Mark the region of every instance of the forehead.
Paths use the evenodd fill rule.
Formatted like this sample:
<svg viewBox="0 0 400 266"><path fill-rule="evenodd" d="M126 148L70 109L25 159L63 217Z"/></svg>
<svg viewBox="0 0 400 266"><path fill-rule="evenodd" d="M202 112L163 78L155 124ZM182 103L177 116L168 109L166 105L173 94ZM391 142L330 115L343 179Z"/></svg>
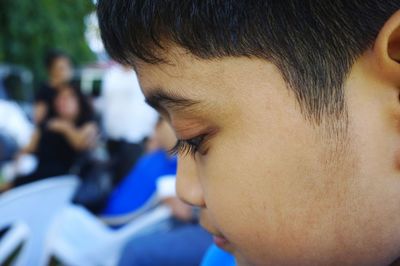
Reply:
<svg viewBox="0 0 400 266"><path fill-rule="evenodd" d="M71 63L69 58L64 56L60 56L62 57L58 57L54 59L53 64L55 66L65 65L69 65Z"/></svg>
<svg viewBox="0 0 400 266"><path fill-rule="evenodd" d="M246 92L246 87L243 87L243 81L249 86L262 82L270 84L267 86L274 86L274 83L282 83L282 78L280 73L273 64L265 60L255 58L243 57L228 57L212 59L200 59L180 48L174 48L165 53L166 63L152 64L143 62L139 62L134 66L140 82L141 88L145 96L149 95L155 90L161 90L181 95L201 98L208 98L218 96L226 97L228 93L232 93L237 92L242 93Z"/></svg>
<svg viewBox="0 0 400 266"><path fill-rule="evenodd" d="M140 62L136 65L136 72L137 72L141 87L145 95L152 92L150 90L157 88L157 89L170 90L180 86L186 86L189 84L196 87L195 91L201 91L201 89L206 77L209 81L221 75L222 68L217 64L212 64L213 61L203 60L199 60L190 54L182 50L177 48L168 53L165 63L151 64Z"/></svg>

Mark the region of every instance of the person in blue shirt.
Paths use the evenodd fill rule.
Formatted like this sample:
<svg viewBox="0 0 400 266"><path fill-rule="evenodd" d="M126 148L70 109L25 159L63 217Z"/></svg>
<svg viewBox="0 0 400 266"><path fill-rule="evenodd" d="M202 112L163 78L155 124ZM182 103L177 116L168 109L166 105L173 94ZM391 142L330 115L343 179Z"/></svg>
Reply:
<svg viewBox="0 0 400 266"><path fill-rule="evenodd" d="M157 179L162 176L169 175L176 175L177 165L177 160L176 156L170 155L167 151L175 142L175 137L171 129L165 121L161 118L158 119L152 138L152 142L155 143L153 150L147 154L143 155L129 173L112 192L110 196L107 204L102 214L107 216L118 215L122 215L134 212L140 209L155 196Z"/></svg>
<svg viewBox="0 0 400 266"><path fill-rule="evenodd" d="M177 162L176 157L168 155L164 150L159 149L149 154L144 155L143 157L139 159L135 167L130 172L113 191L103 212L104 215L123 215L141 209L152 197L156 191L156 184L158 177L166 175L176 175Z"/></svg>

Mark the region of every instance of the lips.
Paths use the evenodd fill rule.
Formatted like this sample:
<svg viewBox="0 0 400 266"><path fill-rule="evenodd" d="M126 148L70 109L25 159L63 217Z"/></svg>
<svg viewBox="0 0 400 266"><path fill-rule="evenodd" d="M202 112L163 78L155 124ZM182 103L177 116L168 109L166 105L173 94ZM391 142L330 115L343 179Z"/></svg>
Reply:
<svg viewBox="0 0 400 266"><path fill-rule="evenodd" d="M224 250L231 253L233 252L233 248L232 245L218 229L211 223L206 211L202 210L200 214L200 225L213 236L213 241L215 245Z"/></svg>
<svg viewBox="0 0 400 266"><path fill-rule="evenodd" d="M229 241L221 234L216 232L216 230L212 230L207 227L203 225L201 226L210 233L213 237L213 241L215 245L224 250L230 252L234 251L233 250Z"/></svg>
<svg viewBox="0 0 400 266"><path fill-rule="evenodd" d="M225 237L221 236L215 236L214 234L213 239L213 240L216 246L217 245L219 248L223 249L227 249L227 247L229 243L229 242Z"/></svg>

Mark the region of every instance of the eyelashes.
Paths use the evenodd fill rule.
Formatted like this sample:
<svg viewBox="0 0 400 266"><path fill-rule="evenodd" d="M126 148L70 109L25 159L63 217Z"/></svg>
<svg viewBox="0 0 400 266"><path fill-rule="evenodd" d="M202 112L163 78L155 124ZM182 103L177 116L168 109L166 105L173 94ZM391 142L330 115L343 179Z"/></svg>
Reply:
<svg viewBox="0 0 400 266"><path fill-rule="evenodd" d="M188 155L195 156L196 153L200 150L205 138L205 135L201 135L194 138L189 139L185 140L178 140L174 147L170 150L167 152L171 155L180 155L184 156Z"/></svg>
<svg viewBox="0 0 400 266"><path fill-rule="evenodd" d="M186 155L191 154L189 155L194 156L196 153L198 149L198 147L191 145L184 140L178 140L174 147L167 152L171 155L177 156L175 155Z"/></svg>

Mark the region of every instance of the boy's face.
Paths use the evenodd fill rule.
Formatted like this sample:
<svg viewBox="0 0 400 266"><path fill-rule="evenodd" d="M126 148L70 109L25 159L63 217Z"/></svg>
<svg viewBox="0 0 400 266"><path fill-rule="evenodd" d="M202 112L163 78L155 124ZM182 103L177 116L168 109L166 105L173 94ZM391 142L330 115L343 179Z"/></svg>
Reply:
<svg viewBox="0 0 400 266"><path fill-rule="evenodd" d="M179 139L192 139L204 135L203 142L194 157L187 155L179 156L178 177L178 193L186 202L202 207L201 223L213 234L220 237L215 239L221 246L234 254L241 265L341 265L350 264L363 265L386 264L395 259L400 248L400 181L398 155L400 142L397 112L398 100L397 90L377 74L372 75L368 54L356 62L345 84L349 127L346 137L339 141L331 138L324 127L319 127L307 121L302 114L293 94L274 65L263 60L244 58L226 58L218 60L198 60L175 47L166 54L171 63L155 65L140 63L137 70L144 94L149 98L155 91L192 100L191 104L181 100L176 105L167 100L161 103L163 116L169 121ZM191 142L199 144L201 137Z"/></svg>

